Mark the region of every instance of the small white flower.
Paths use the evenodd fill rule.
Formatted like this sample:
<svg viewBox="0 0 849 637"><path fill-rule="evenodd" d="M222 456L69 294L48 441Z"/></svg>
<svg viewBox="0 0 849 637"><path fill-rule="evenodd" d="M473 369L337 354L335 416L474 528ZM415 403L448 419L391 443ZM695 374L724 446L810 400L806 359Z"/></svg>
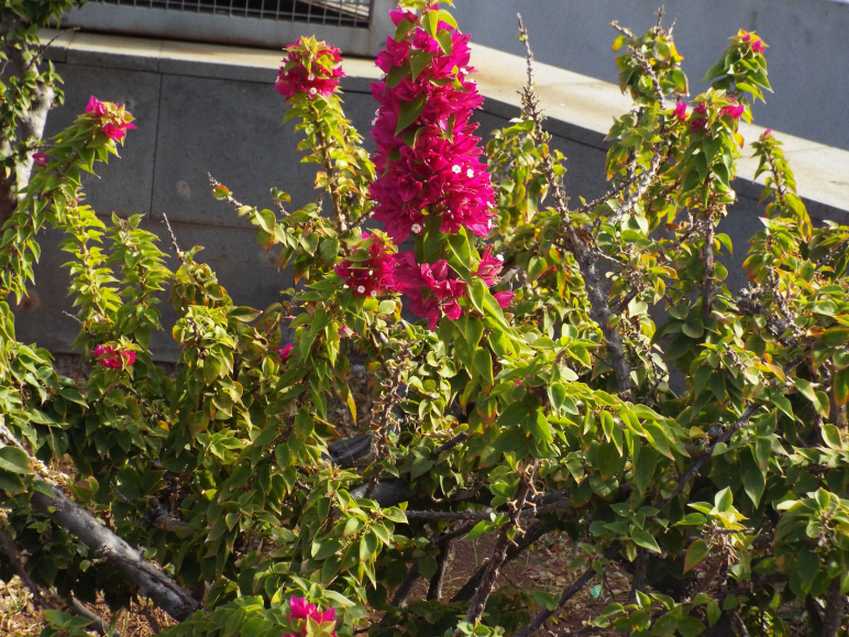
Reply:
<svg viewBox="0 0 849 637"><path fill-rule="evenodd" d="M504 257L502 254L498 254L497 256L496 254L496 259L502 262L504 261Z"/></svg>
<svg viewBox="0 0 849 637"><path fill-rule="evenodd" d="M475 174L473 170L470 167L468 170L467 168L466 174L468 178L473 178Z"/></svg>
<svg viewBox="0 0 849 637"><path fill-rule="evenodd" d="M372 290L370 294L371 297L375 297L377 296L377 292L376 290Z"/></svg>
<svg viewBox="0 0 849 637"><path fill-rule="evenodd" d="M309 90L309 94L312 95L316 95L317 93L318 92L316 87L311 87Z"/></svg>
<svg viewBox="0 0 849 637"><path fill-rule="evenodd" d="M309 75L308 76L308 81L313 81L315 80L315 76L311 74Z"/></svg>
<svg viewBox="0 0 849 637"><path fill-rule="evenodd" d="M373 275L373 271L371 268L368 272L368 275L371 276Z"/></svg>
<svg viewBox="0 0 849 637"><path fill-rule="evenodd" d="M363 294L367 291L366 290L365 286L361 285L357 287L357 292L361 294Z"/></svg>
<svg viewBox="0 0 849 637"><path fill-rule="evenodd" d="M456 164L452 166L452 172L456 174L460 174L462 169L461 168L459 165Z"/></svg>
<svg viewBox="0 0 849 637"><path fill-rule="evenodd" d="M419 234L422 230L422 226L418 223L414 223L411 227L412 232L415 234Z"/></svg>
<svg viewBox="0 0 849 637"><path fill-rule="evenodd" d="M347 284L343 284L343 289L349 289L349 286Z"/></svg>

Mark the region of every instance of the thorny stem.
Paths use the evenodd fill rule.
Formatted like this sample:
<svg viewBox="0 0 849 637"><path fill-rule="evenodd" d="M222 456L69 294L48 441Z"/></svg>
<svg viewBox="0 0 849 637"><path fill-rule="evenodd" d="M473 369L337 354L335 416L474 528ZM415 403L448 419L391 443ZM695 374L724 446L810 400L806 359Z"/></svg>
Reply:
<svg viewBox="0 0 849 637"><path fill-rule="evenodd" d="M594 321L599 324L605 339L619 390L627 400L630 396L631 390L630 365L627 359L627 353L622 337L611 323L615 317L608 300L609 281L597 268L598 255L593 246L592 236L579 230L572 225L568 202L561 180L557 178L551 153L544 153L543 168L554 196L555 206L563 221L564 237L567 249L572 252L581 271L590 301L590 313ZM534 136L538 146L545 143L545 134L542 126L543 120L533 84L533 67L534 57L529 41L527 30L520 15L518 15L520 39L525 44L527 65L529 70L526 84L521 91L522 109L524 114L534 122Z"/></svg>
<svg viewBox="0 0 849 637"><path fill-rule="evenodd" d="M417 563L414 563L409 569L404 580L396 591L392 599L392 605L396 607L403 606L406 599L408 597L420 575Z"/></svg>
<svg viewBox="0 0 849 637"><path fill-rule="evenodd" d="M703 251L704 273L702 296L702 302L703 318L706 323L712 315L712 308L715 291L714 282L715 270L716 266L713 246L715 234L715 229L712 217L709 213L704 223L706 224L705 231Z"/></svg>
<svg viewBox="0 0 849 637"><path fill-rule="evenodd" d="M184 253L181 249L177 241L176 235L173 229L165 212L162 213L163 222L169 234L172 245L178 258L183 261L184 257Z"/></svg>
<svg viewBox="0 0 849 637"><path fill-rule="evenodd" d="M443 584L448 565L451 558L452 542L449 540L439 545L439 552L437 558L437 569L430 581L427 593L427 600L432 601L438 601L442 598Z"/></svg>
<svg viewBox="0 0 849 637"><path fill-rule="evenodd" d="M511 561L520 555L533 544L547 533L553 530L554 526L549 521L540 521L528 528L522 538L513 546L509 549L505 563ZM455 602L468 600L475 590L482 578L486 569L487 565L485 564L472 575L454 595L451 601Z"/></svg>
<svg viewBox="0 0 849 637"><path fill-rule="evenodd" d="M846 600L844 595L841 590L841 577L836 577L833 581L829 589L826 601L822 630L822 637L836 637L841 629L841 625L845 618L844 609L846 605Z"/></svg>
<svg viewBox="0 0 849 637"><path fill-rule="evenodd" d="M469 623L474 623L482 614L495 585L500 570L507 558L511 540L510 536L513 531L523 534L524 532L520 525L520 516L533 492L533 484L536 468L535 462L520 469L521 475L519 488L515 500L510 503L510 521L501 530L478 587L470 602L466 618Z"/></svg>
<svg viewBox="0 0 849 637"><path fill-rule="evenodd" d="M330 144L320 119L315 111L315 107L311 105L310 112L314 117L313 125L315 126L317 141L317 146L322 158L322 164L326 173L327 185L327 189L331 196L334 208L334 218L340 235L345 233L348 228L342 199L342 195L339 191L339 186L334 167L331 152Z"/></svg>

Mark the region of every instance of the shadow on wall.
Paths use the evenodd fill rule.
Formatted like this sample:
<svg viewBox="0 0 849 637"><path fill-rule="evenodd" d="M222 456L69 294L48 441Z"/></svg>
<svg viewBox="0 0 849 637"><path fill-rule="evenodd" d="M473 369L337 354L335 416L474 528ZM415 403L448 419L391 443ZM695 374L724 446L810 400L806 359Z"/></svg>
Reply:
<svg viewBox="0 0 849 637"><path fill-rule="evenodd" d="M832 0L634 0L627 2L620 0L455 0L457 17L463 29L472 34L476 42L522 55L522 50L516 38L515 13L521 12L529 28L534 48L540 61L609 81L616 82L616 71L610 46L614 34L608 24L614 19L636 30L644 30L654 23L658 6L665 4L667 23L675 22L675 36L689 73L693 92L703 89L701 78L724 48L727 39L741 27L759 32L770 45L767 54L776 97L755 108L757 123L833 146L849 149L849 128L846 124L849 78L849 2ZM797 96L805 96L801 105Z"/></svg>

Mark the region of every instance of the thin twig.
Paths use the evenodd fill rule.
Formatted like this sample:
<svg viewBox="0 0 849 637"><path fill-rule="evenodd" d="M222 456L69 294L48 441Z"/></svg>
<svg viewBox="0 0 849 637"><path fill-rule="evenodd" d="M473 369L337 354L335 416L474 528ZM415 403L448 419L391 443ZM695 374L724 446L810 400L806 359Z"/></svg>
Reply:
<svg viewBox="0 0 849 637"><path fill-rule="evenodd" d="M541 610L526 627L515 633L513 637L529 637L545 625L548 620L565 605L594 578L595 574L594 569L587 569L580 577L565 588L555 608L551 610L545 609Z"/></svg>
<svg viewBox="0 0 849 637"><path fill-rule="evenodd" d="M47 607L47 604L43 596L40 588L31 577L26 569L23 558L17 545L12 538L4 529L0 528L0 548L6 556L12 566L24 584L30 591L36 603L40 606Z"/></svg>
<svg viewBox="0 0 849 637"><path fill-rule="evenodd" d="M71 593L70 600L70 605L76 613L89 620L92 624L90 629L95 631L102 635L108 635L108 629L102 618L97 614L86 606Z"/></svg>
<svg viewBox="0 0 849 637"><path fill-rule="evenodd" d="M63 310L61 314L73 320L78 324L82 324L82 321L76 316L68 312Z"/></svg>
<svg viewBox="0 0 849 637"><path fill-rule="evenodd" d="M682 493L691 480L698 474L703 466L711 457L715 448L721 443L727 443L735 433L745 427L756 410L758 406L754 404L750 404L736 421L721 434L714 439L706 451L700 455L680 478L673 492L663 500L663 504L668 503Z"/></svg>
<svg viewBox="0 0 849 637"><path fill-rule="evenodd" d="M163 210L162 214L163 222L166 227L170 237L172 245L174 248L177 255L180 260L183 260L184 253L181 249L177 241L176 235L171 225L165 212Z"/></svg>

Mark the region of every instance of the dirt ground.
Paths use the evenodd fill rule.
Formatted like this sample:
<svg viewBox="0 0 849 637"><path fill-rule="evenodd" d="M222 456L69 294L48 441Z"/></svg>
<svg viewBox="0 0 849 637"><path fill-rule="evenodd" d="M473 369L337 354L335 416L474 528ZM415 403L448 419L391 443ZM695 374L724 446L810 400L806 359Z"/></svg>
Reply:
<svg viewBox="0 0 849 637"><path fill-rule="evenodd" d="M499 585L508 584L523 590L533 589L558 594L577 576L573 563L574 555L567 539L559 534L552 534L540 540L533 550L509 563L500 575ZM582 628L586 619L599 611L614 598L620 601L628 594L628 579L620 573L612 572L607 577L601 590L589 586L569 602L560 613L549 621L547 629L538 633L542 637L560 637L573 634ZM40 634L44 624L29 592L16 576L8 582L0 582L0 637L34 637ZM482 538L474 541L458 542L453 550L444 585L444 595L450 596L475 572L489 554L492 538ZM173 623L163 612L150 606L134 605L116 618L119 633L124 637L147 637ZM420 579L410 598L425 597L426 583ZM108 622L111 618L106 604L99 604L94 611ZM597 630L592 635L602 635Z"/></svg>

